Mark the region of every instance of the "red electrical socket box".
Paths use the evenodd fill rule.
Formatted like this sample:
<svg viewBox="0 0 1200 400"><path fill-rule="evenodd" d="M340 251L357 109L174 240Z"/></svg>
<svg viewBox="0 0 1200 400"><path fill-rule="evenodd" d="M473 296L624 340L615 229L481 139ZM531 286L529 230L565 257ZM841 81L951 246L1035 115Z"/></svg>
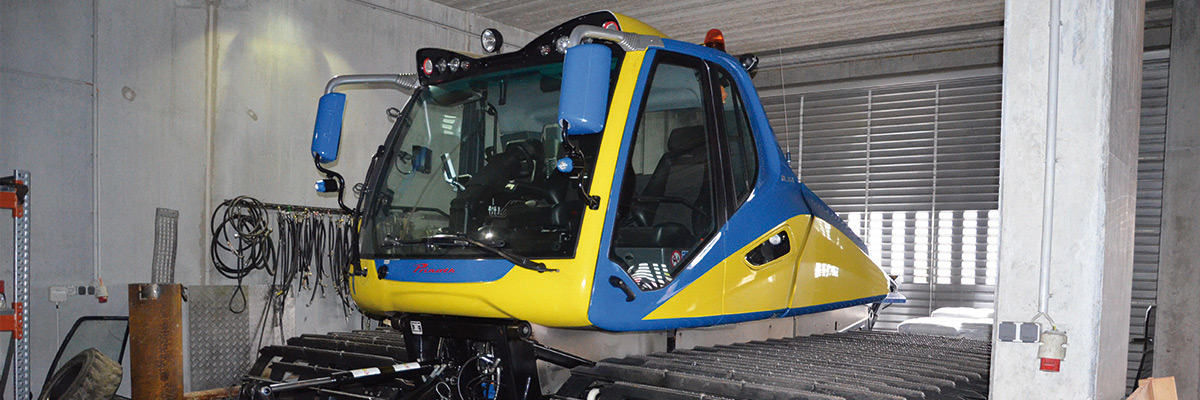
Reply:
<svg viewBox="0 0 1200 400"><path fill-rule="evenodd" d="M1040 358L1040 368L1042 371L1059 372L1061 360L1049 358Z"/></svg>

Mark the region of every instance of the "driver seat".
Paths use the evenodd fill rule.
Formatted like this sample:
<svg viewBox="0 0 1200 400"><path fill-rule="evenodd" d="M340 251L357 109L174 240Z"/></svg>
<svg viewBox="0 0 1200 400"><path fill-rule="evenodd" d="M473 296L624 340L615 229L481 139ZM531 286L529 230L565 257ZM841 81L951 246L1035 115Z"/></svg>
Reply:
<svg viewBox="0 0 1200 400"><path fill-rule="evenodd" d="M711 208L711 187L704 126L688 126L674 129L668 137L667 148L640 194L636 194L630 210L631 217L639 227L628 227L620 229L621 242L640 247L688 248L695 244L699 236L706 236L712 229ZM636 197L659 198L675 198L694 204L699 211L675 202L636 202Z"/></svg>

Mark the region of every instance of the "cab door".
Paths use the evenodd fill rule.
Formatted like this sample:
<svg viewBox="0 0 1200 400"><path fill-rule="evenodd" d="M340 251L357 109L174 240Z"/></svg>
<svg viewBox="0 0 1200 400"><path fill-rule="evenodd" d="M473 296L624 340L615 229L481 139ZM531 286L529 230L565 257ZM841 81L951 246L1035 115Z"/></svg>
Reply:
<svg viewBox="0 0 1200 400"><path fill-rule="evenodd" d="M637 111L635 128L628 151L628 164L617 172L622 174L610 259L628 273L642 297L659 298L646 319L667 319L704 317L719 318L724 314L721 288L724 277L724 246L716 239L727 218L726 174L723 170L711 78L708 64L695 57L659 50L654 52L641 108ZM679 289L664 290L670 285Z"/></svg>
<svg viewBox="0 0 1200 400"><path fill-rule="evenodd" d="M769 204L747 204L759 176L759 157L754 134L751 129L742 93L730 72L715 64L710 64L712 94L717 127L716 141L720 150L721 170L725 174L726 188L726 212L731 216L724 229L727 233L725 244L730 255L726 262L723 290L725 294L724 313L752 319L780 314L788 307L796 272L796 266L807 229L807 220L802 217L771 226L755 223L749 215L755 213L755 207L773 207Z"/></svg>

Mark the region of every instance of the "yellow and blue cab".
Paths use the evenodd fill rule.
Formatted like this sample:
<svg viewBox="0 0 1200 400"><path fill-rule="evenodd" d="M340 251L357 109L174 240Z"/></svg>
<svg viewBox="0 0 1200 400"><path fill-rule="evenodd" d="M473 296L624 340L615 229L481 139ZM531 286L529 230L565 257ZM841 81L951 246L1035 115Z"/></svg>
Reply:
<svg viewBox="0 0 1200 400"><path fill-rule="evenodd" d="M357 210L360 217L360 273L353 277L353 299L366 313L378 316L413 314L519 320L552 327L592 327L610 331L641 331L703 326L798 315L882 301L895 285L866 254L863 243L848 226L797 178L780 149L748 73L756 58L738 59L711 47L667 39L661 32L627 16L605 11L578 17L544 33L518 51L487 56L424 48L416 53L418 85L371 165ZM318 159L325 153L313 142Z"/></svg>

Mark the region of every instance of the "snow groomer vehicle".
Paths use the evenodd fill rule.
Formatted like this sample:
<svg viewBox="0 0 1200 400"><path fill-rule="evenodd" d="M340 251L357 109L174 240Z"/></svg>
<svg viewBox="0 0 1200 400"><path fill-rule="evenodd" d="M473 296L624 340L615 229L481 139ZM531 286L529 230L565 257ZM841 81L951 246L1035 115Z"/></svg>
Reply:
<svg viewBox="0 0 1200 400"><path fill-rule="evenodd" d="M538 360L572 368L593 362L538 343L530 325L622 332L678 329L793 316L883 301L896 286L865 252L863 241L797 177L780 150L748 73L758 61L751 54L738 58L725 53L721 42L710 40L707 46L669 39L652 27L618 13L602 11L572 19L544 33L518 51L484 56L430 48L415 53L416 75L358 75L333 78L321 100L312 149L317 167L331 177L317 185L339 193L345 189L341 177L324 166L336 159L347 95L333 91L345 83L390 83L412 93L385 142L374 155L357 203L351 208L359 224L357 265L351 266L353 300L365 315L389 321L393 330L305 336L263 349L243 388L243 398L364 399L435 398L546 399L535 367ZM491 29L482 38L497 48L503 37ZM594 381L584 392L604 389Z"/></svg>

